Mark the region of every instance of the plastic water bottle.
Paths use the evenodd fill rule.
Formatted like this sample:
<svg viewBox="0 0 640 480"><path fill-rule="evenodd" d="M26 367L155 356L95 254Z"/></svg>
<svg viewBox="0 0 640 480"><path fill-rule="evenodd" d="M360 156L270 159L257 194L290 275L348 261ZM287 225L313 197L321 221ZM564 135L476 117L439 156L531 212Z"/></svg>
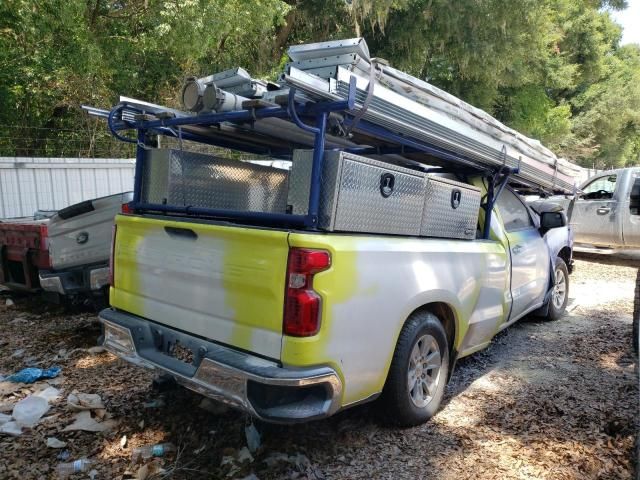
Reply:
<svg viewBox="0 0 640 480"><path fill-rule="evenodd" d="M153 457L162 457L167 454L172 453L176 451L176 447L171 443L161 443L154 445L147 445L142 447L134 448L132 454L132 459L136 464L140 459L147 460Z"/></svg>
<svg viewBox="0 0 640 480"><path fill-rule="evenodd" d="M87 472L92 464L95 462L87 459L80 459L72 462L64 463L58 465L56 469L59 478L64 479L68 478L71 474L82 472Z"/></svg>

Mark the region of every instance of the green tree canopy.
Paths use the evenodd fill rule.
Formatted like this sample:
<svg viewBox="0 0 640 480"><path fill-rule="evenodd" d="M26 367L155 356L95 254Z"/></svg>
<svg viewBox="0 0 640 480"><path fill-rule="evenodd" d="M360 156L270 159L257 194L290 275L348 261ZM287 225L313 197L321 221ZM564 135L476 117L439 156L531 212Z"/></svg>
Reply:
<svg viewBox="0 0 640 480"><path fill-rule="evenodd" d="M6 0L0 4L0 126L8 132L0 137L0 153L101 154L93 145L107 135L104 128L80 113L79 104L112 105L121 93L177 107L177 93L184 76L207 74L240 64L254 75L274 78L286 60L285 51L289 44L361 35L366 38L373 54L482 108L522 133L537 138L560 154L589 166L611 167L638 163L640 148L640 45L620 46L621 28L610 19L609 10L626 8L625 0L461 0L454 2L441 0L126 0ZM46 129L34 135L34 128Z"/></svg>

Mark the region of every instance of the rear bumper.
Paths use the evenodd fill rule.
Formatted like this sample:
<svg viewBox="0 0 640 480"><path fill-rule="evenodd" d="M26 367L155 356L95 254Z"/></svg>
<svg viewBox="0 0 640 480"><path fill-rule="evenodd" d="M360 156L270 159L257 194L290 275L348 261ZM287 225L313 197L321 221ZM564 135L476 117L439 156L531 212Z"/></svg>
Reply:
<svg viewBox="0 0 640 480"><path fill-rule="evenodd" d="M91 291L98 291L108 284L109 271L108 266L102 265L87 266L66 270L53 272L44 270L40 271L39 276L40 285L43 290L57 293L63 295L70 295L82 293L87 293Z"/></svg>
<svg viewBox="0 0 640 480"><path fill-rule="evenodd" d="M105 327L105 346L107 350L131 363L170 374L185 387L249 413L266 421L281 423L301 422L330 416L339 409L342 390L342 383L334 370L325 366L306 368L285 368L271 361L192 336L134 315L109 308L102 311L99 316ZM177 358L175 353L179 348L181 352L188 352L188 362Z"/></svg>

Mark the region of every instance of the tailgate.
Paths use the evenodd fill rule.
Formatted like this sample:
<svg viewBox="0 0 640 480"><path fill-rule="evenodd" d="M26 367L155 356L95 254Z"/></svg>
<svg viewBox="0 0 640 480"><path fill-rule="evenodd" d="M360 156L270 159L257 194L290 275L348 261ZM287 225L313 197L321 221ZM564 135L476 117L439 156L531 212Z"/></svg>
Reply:
<svg viewBox="0 0 640 480"><path fill-rule="evenodd" d="M61 210L51 218L48 228L49 242L49 250L53 269L58 270L71 267L101 263L106 264L109 258L113 224L115 215L121 211L122 204L131 201L132 193L122 193L79 203Z"/></svg>
<svg viewBox="0 0 640 480"><path fill-rule="evenodd" d="M0 283L16 288L34 289L39 287L38 278L38 269L47 269L50 265L46 235L48 219L36 220L29 218L7 220L0 222Z"/></svg>
<svg viewBox="0 0 640 480"><path fill-rule="evenodd" d="M157 217L118 215L116 219L117 228L115 249L114 284L111 293L111 306L201 337L276 359L280 358L286 271L288 252L288 232L262 229L178 221Z"/></svg>

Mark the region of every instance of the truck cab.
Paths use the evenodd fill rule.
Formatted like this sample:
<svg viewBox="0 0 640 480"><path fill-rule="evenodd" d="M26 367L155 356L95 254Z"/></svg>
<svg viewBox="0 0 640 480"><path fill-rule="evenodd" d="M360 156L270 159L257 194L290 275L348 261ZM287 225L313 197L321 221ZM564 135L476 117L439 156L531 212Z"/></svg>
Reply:
<svg viewBox="0 0 640 480"><path fill-rule="evenodd" d="M581 192L574 201L570 216L570 221L575 233L576 243L586 246L617 249L624 248L640 248L640 168L627 168L602 172L584 182L580 188Z"/></svg>

